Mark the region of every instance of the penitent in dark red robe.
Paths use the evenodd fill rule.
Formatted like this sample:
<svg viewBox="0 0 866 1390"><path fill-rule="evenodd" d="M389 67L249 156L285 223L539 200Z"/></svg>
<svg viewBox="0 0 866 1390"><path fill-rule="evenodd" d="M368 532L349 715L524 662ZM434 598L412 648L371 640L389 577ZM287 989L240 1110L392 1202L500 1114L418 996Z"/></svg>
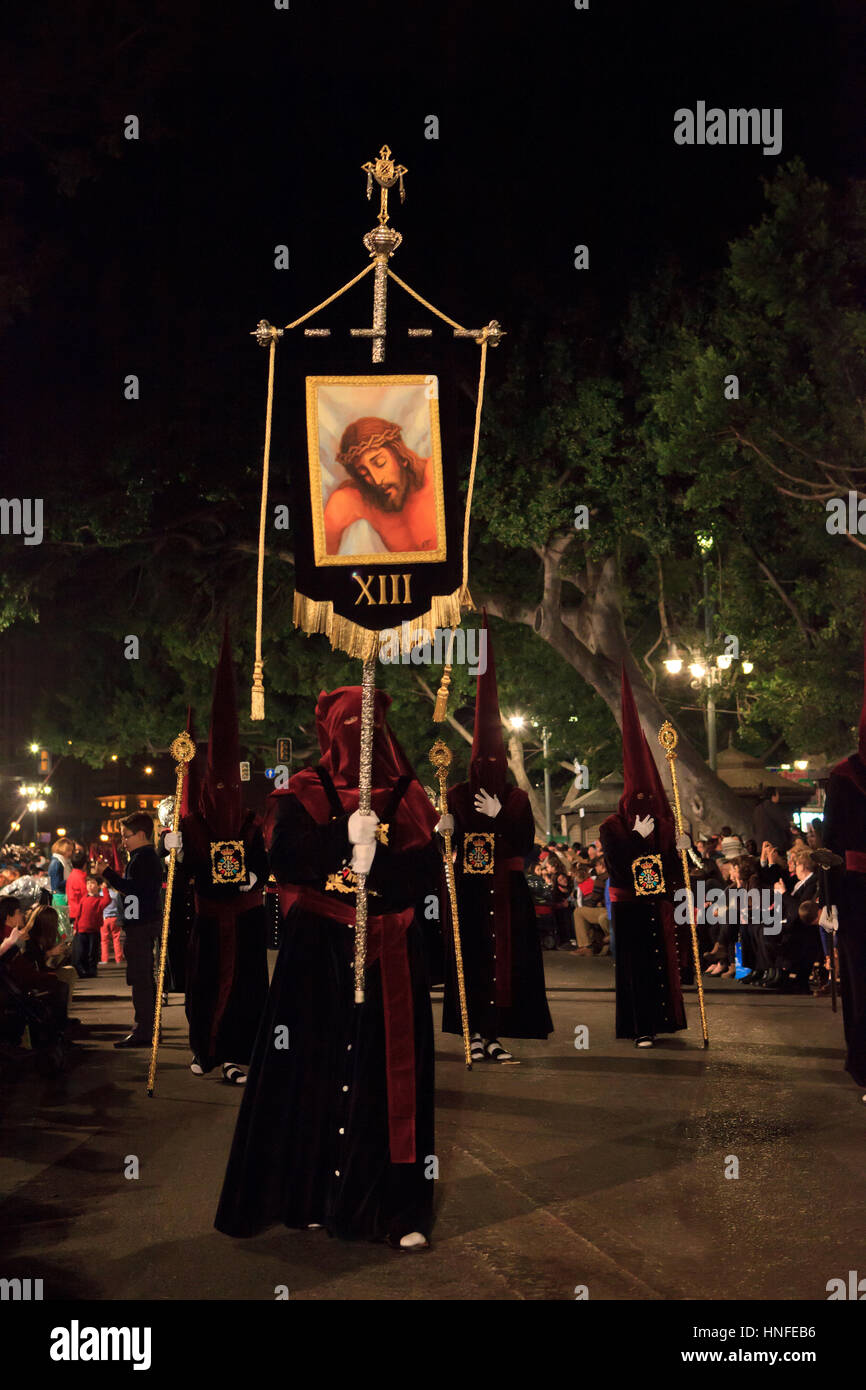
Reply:
<svg viewBox="0 0 866 1390"><path fill-rule="evenodd" d="M284 936L246 1085L215 1223L224 1234L249 1237L276 1223L303 1228L315 1223L340 1238L398 1241L411 1232L431 1233L434 1184L434 1056L432 1016L423 940L415 918L415 903L437 887L442 853L431 837L437 814L383 725L387 696L377 691L372 808L388 828L387 843L379 842L368 879L368 937L364 1003L354 1003L354 891L345 892L352 852L347 829L349 814L358 808L357 778L360 690L353 687L321 696L317 709L323 765L294 775L287 791L270 797L270 861L287 915Z"/></svg>
<svg viewBox="0 0 866 1390"><path fill-rule="evenodd" d="M844 1027L847 1049L846 1068L859 1087L866 1087L866 760L856 754L835 768L829 780L824 811L823 839L825 847L844 858L844 867L829 871L831 900L837 907L839 925L837 946L839 954Z"/></svg>
<svg viewBox="0 0 866 1390"><path fill-rule="evenodd" d="M456 851L455 870L459 922L470 1030L486 1038L546 1038L554 1030L546 998L541 948L534 907L524 873L524 858L530 854L534 839L534 821L527 794L515 786L505 787L502 808L492 820L475 811L471 784L466 782L451 789L447 805L456 822L451 844ZM462 1033L450 904L447 888L443 887L446 957L443 1032ZM493 836L492 872L470 872L473 857L467 858L467 835L471 852L473 835Z"/></svg>

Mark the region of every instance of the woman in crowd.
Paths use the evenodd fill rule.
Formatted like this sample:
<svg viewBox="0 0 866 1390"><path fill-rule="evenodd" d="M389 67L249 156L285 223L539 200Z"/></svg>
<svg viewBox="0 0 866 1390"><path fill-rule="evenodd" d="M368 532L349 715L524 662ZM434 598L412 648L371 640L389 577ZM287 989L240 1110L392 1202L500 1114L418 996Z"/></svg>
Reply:
<svg viewBox="0 0 866 1390"><path fill-rule="evenodd" d="M60 932L63 937L71 937L72 931L68 907L67 884L73 869L72 856L75 851L75 842L67 837L60 837L52 846L52 858L49 865L48 874L53 906L57 912Z"/></svg>

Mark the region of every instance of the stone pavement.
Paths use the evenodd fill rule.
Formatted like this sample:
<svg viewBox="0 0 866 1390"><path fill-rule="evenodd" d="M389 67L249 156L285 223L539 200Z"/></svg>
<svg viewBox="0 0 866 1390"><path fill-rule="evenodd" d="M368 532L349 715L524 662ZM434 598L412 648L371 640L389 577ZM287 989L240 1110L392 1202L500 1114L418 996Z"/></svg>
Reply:
<svg viewBox="0 0 866 1390"><path fill-rule="evenodd" d="M242 1091L189 1073L182 1000L170 996L155 1099L144 1095L148 1052L114 1052L131 1016L122 969L111 966L76 990L73 1010L85 1024L69 1074L50 1081L31 1074L0 1084L0 1277L43 1278L45 1299L140 1299L273 1300L275 1286L287 1285L291 1299L574 1300L576 1286L587 1286L591 1300L773 1299L825 1301L827 1280L866 1268L862 1190L866 1106L842 1067L842 1023L826 999L774 996L727 983L709 986L711 1049L701 1050L696 995L685 993L691 1028L645 1052L613 1037L613 963L550 952L544 956L555 1033L548 1042L513 1043L523 1065L464 1068L460 1040L440 1034L437 1052L437 1215L431 1250L413 1254L278 1228L252 1240L234 1241L212 1230L212 1221ZM129 1155L139 1159L139 1178L123 1177ZM588 1049L573 1046L578 1026L588 1027ZM441 994L435 992L434 1017L441 1019Z"/></svg>

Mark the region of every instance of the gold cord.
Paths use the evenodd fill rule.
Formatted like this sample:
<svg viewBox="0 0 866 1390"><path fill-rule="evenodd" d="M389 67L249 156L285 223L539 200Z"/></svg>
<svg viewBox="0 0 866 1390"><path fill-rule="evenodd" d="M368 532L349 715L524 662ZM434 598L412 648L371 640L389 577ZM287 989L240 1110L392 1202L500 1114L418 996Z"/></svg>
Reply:
<svg viewBox="0 0 866 1390"><path fill-rule="evenodd" d="M469 332L464 327L439 310L414 290L388 267L388 276L424 307L455 329L465 333Z"/></svg>
<svg viewBox="0 0 866 1390"><path fill-rule="evenodd" d="M263 584L269 472L275 359L277 339L277 330L271 327L271 338L269 349L268 380L259 537L257 575L255 653L253 682L251 692L251 720L258 721L265 719L262 648L263 602Z"/></svg>
<svg viewBox="0 0 866 1390"><path fill-rule="evenodd" d="M283 331L291 330L315 315L345 293L374 269L376 262L372 261L362 271L343 286L315 307L284 327Z"/></svg>

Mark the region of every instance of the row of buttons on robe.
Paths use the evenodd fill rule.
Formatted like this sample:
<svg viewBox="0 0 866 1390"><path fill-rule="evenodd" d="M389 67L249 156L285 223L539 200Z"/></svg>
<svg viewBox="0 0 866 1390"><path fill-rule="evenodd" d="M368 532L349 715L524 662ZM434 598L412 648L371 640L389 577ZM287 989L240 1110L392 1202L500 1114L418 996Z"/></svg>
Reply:
<svg viewBox="0 0 866 1390"><path fill-rule="evenodd" d="M349 1092L350 1088L349 1084L343 1084L340 1091L344 1094ZM338 1128L338 1136L345 1136L345 1125ZM354 970L354 960L352 955L349 960L349 969ZM333 1174L337 1177L341 1177L341 1169L335 1169ZM346 1050L348 1053L352 1051L352 1043L348 1043Z"/></svg>
<svg viewBox="0 0 866 1390"><path fill-rule="evenodd" d="M496 936L494 924L494 928L491 933L491 936L494 943L493 958L495 963L496 958L495 943ZM494 963L493 982L495 993L496 977L496 968ZM492 882L489 886L489 891L492 896L493 893L493 886ZM494 916L494 910L492 907L489 914L492 919ZM490 1004L495 1007L495 999L491 999Z"/></svg>

